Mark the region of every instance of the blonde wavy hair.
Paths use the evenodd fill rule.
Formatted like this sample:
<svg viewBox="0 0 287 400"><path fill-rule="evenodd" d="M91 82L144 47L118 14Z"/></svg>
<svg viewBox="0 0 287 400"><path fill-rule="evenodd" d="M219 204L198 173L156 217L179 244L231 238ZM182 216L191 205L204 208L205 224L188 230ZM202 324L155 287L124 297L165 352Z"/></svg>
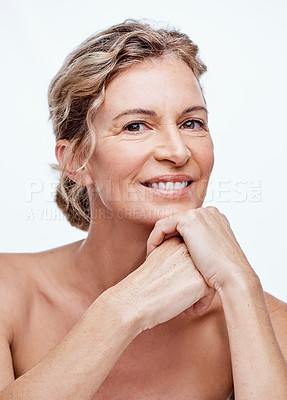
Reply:
<svg viewBox="0 0 287 400"><path fill-rule="evenodd" d="M104 100L105 89L112 80L129 67L145 60L170 54L175 55L184 61L192 70L199 83L199 78L208 69L198 56L198 47L190 40L188 36L174 29L166 28L155 29L148 23L129 19L121 23L113 26L90 37L78 46L66 59L63 65L50 84L48 95L50 118L53 124L53 129L57 140L65 139L70 142L64 153L64 160L62 168L57 165L52 166L61 172L60 180L56 192L56 203L63 212L71 225L85 231L89 229L91 216L89 199L87 187L81 185L68 177L67 168L69 161L73 160L76 176L81 172L88 162L94 150L96 143L96 137L92 123L97 110Z"/></svg>

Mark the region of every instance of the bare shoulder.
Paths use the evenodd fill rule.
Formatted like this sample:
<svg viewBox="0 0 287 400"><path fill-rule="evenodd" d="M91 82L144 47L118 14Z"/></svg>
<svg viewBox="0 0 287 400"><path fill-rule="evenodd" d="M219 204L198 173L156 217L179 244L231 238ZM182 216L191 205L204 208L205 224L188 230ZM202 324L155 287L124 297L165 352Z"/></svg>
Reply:
<svg viewBox="0 0 287 400"><path fill-rule="evenodd" d="M37 295L44 295L45 289L48 283L51 283L52 279L63 271L75 250L80 246L81 241L39 252L31 253L0 253L0 312L2 302L2 308L13 309L15 302L25 305L25 301L37 293Z"/></svg>
<svg viewBox="0 0 287 400"><path fill-rule="evenodd" d="M42 252L28 253L0 253L0 335L1 333L1 327L6 326L9 332L5 332L5 337L11 338L12 333L15 329L15 324L20 324L26 314L30 312L32 303L36 298L45 297L47 292L46 288L49 281L49 274L51 275L52 268L57 269L58 265L63 265L63 261L70 249L71 244L57 248L48 250Z"/></svg>
<svg viewBox="0 0 287 400"><path fill-rule="evenodd" d="M23 291L20 289L25 287L25 283L28 278L29 273L36 257L36 253L0 253L0 286L1 294L6 291L12 293L13 295L16 290L18 293Z"/></svg>
<svg viewBox="0 0 287 400"><path fill-rule="evenodd" d="M13 339L14 325L14 321L17 321L20 313L23 312L23 309L26 303L27 296L29 296L28 288L30 285L30 281L26 266L30 264L31 255L27 254L22 254L2 253L0 256L0 331L1 335L6 337L9 341L11 343Z"/></svg>
<svg viewBox="0 0 287 400"><path fill-rule="evenodd" d="M25 278L26 266L32 262L30 260L32 255L28 254L6 253L0 253L0 294L3 301L3 295L12 296L16 294L21 292L21 288L25 287L25 279L23 283L23 278Z"/></svg>
<svg viewBox="0 0 287 400"><path fill-rule="evenodd" d="M266 292L264 292L268 309L276 337L282 352L287 360L287 304L270 294Z"/></svg>
<svg viewBox="0 0 287 400"><path fill-rule="evenodd" d="M38 257L38 253L0 253L0 304L4 295L10 296L10 301L12 297L15 299L23 294L27 288L26 285L31 282L31 272L36 264L36 261Z"/></svg>
<svg viewBox="0 0 287 400"><path fill-rule="evenodd" d="M287 325L287 303L286 303L270 294L266 292L264 292L265 297L269 312L273 320L277 322L281 321L283 323L285 322Z"/></svg>

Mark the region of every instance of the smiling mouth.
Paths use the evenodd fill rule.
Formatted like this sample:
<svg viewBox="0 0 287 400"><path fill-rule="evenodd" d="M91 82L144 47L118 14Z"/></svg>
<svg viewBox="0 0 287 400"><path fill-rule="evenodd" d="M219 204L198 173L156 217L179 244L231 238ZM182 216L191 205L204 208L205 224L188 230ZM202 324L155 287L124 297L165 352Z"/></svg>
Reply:
<svg viewBox="0 0 287 400"><path fill-rule="evenodd" d="M169 191L180 190L182 190L188 186L192 183L191 179L190 181L180 181L176 182L172 181L166 182L146 183L140 183L144 186L153 189L157 189Z"/></svg>

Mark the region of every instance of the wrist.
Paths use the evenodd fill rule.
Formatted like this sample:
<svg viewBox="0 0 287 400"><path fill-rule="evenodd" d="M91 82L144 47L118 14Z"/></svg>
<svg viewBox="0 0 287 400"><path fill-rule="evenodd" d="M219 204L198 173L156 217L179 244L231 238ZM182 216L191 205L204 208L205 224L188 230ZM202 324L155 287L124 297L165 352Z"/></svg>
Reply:
<svg viewBox="0 0 287 400"><path fill-rule="evenodd" d="M126 304L124 301L124 296L118 294L114 287L111 287L100 295L97 300L101 302L106 309L109 314L113 319L117 319L119 324L130 331L135 337L139 334L144 330L142 317L135 306Z"/></svg>
<svg viewBox="0 0 287 400"><path fill-rule="evenodd" d="M214 288L218 291L219 295L226 292L239 291L244 291L244 292L258 288L262 289L259 277L255 272L250 265L241 267L237 265L235 266L229 265L226 269L227 273L223 276L218 278L214 284Z"/></svg>
<svg viewBox="0 0 287 400"><path fill-rule="evenodd" d="M231 306L236 303L236 308L239 304L243 306L242 302L252 304L255 300L255 302L260 301L260 304L264 299L264 294L262 286L258 276L253 270L246 272L236 273L230 274L230 276L221 283L217 290L223 306L223 308Z"/></svg>
<svg viewBox="0 0 287 400"><path fill-rule="evenodd" d="M256 336L260 335L259 331L263 333L262 326L266 328L269 333L271 325L263 289L259 278L254 274L238 274L237 276L233 276L233 279L225 281L220 290L218 291L224 313L227 326L229 331L241 331L242 328L245 333L250 329ZM258 325L258 320L261 323Z"/></svg>

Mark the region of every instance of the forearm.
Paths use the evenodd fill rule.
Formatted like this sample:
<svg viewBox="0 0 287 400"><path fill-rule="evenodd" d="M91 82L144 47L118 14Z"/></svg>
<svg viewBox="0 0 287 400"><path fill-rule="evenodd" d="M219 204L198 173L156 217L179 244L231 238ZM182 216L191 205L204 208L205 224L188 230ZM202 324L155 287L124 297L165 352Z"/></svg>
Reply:
<svg viewBox="0 0 287 400"><path fill-rule="evenodd" d="M283 400L287 399L287 365L281 352L274 333L265 300L263 291L259 280L253 277L241 277L236 280L224 285L219 292L225 315L229 338L236 400L256 399L265 400Z"/></svg>
<svg viewBox="0 0 287 400"><path fill-rule="evenodd" d="M100 296L87 311L81 319L49 355L30 370L5 388L0 394L0 400L17 399L26 400L69 400L90 400L109 373L115 363L130 342L140 333L137 322L128 314L118 313L116 309L111 309L109 299L104 292L104 297Z"/></svg>

